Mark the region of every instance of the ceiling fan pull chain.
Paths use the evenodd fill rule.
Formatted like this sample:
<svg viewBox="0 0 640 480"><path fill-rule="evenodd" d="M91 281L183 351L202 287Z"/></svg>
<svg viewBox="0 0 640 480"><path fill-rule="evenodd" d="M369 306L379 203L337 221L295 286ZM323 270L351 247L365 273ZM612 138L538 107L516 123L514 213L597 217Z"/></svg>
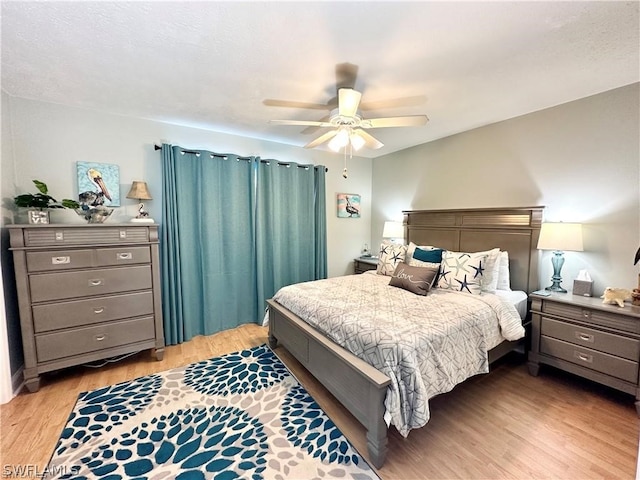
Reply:
<svg viewBox="0 0 640 480"><path fill-rule="evenodd" d="M342 173L343 178L347 179L348 175L347 166L347 150L345 147L344 152L344 164L343 175Z"/></svg>

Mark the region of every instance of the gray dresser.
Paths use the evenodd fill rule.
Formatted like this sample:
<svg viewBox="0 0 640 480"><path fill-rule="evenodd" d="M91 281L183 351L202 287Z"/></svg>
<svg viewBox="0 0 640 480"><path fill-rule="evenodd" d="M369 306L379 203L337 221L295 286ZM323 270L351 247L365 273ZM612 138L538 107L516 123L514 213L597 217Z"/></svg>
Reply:
<svg viewBox="0 0 640 480"><path fill-rule="evenodd" d="M531 294L532 328L531 349L528 355L529 372L533 375L539 375L539 364L547 364L636 396L636 408L640 416L639 366L640 362L640 308L627 303L624 308L615 305L603 304L601 298L582 297L569 294L555 293L547 297Z"/></svg>
<svg viewBox="0 0 640 480"><path fill-rule="evenodd" d="M156 358L161 361L164 350L163 322L161 308L159 258L158 225L112 224L77 225L51 224L47 225L8 225L14 261L25 362L24 377L28 391L38 391L41 373L147 349L154 349Z"/></svg>

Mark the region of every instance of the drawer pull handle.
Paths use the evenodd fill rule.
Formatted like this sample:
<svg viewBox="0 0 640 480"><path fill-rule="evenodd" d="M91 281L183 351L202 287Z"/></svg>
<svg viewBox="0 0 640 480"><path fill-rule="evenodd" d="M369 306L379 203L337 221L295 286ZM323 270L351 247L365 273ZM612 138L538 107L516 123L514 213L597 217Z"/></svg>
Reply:
<svg viewBox="0 0 640 480"><path fill-rule="evenodd" d="M583 310L582 313L584 318L589 318L590 316L590 312L587 310Z"/></svg>
<svg viewBox="0 0 640 480"><path fill-rule="evenodd" d="M591 355L576 351L575 350L574 355L575 357L580 360L588 363L592 363L593 361L593 356Z"/></svg>
<svg viewBox="0 0 640 480"><path fill-rule="evenodd" d="M102 341L106 339L106 335L102 334L100 335L96 335L95 338L96 341Z"/></svg>
<svg viewBox="0 0 640 480"><path fill-rule="evenodd" d="M133 256L131 252L119 252L117 255L117 259L120 260L130 260L134 257Z"/></svg>
<svg viewBox="0 0 640 480"><path fill-rule="evenodd" d="M103 313L105 309L103 308L105 307L101 307L97 308L93 308L95 309L93 310L95 314L99 314Z"/></svg>
<svg viewBox="0 0 640 480"><path fill-rule="evenodd" d="M60 256L58 257L52 257L51 261L52 261L53 266L54 265L71 264L71 260L70 256Z"/></svg>
<svg viewBox="0 0 640 480"><path fill-rule="evenodd" d="M98 286L103 285L103 280L101 279L93 279L88 281L89 286Z"/></svg>
<svg viewBox="0 0 640 480"><path fill-rule="evenodd" d="M589 334L580 332L575 332L575 337L585 342L594 343L594 335Z"/></svg>

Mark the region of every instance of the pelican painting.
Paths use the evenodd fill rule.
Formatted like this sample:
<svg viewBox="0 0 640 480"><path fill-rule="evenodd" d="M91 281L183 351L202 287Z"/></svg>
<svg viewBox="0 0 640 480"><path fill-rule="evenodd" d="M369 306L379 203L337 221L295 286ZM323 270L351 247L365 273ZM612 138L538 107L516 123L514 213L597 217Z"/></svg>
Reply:
<svg viewBox="0 0 640 480"><path fill-rule="evenodd" d="M119 169L118 165L86 162L77 162L77 175L78 181L79 203L83 206L89 207L106 206L120 206L119 183Z"/></svg>
<svg viewBox="0 0 640 480"><path fill-rule="evenodd" d="M343 218L360 218L360 195L356 194L340 193L337 196L337 211L338 217Z"/></svg>

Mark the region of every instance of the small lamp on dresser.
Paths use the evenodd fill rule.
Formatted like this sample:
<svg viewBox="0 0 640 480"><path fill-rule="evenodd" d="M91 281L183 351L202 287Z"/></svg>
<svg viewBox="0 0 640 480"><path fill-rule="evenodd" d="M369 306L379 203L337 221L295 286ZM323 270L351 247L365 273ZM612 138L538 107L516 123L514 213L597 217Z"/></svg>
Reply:
<svg viewBox="0 0 640 480"><path fill-rule="evenodd" d="M563 293L568 291L561 286L561 270L564 263L564 251L583 251L582 225L578 223L543 223L541 226L540 234L537 246L538 250L553 250L552 262L553 268L552 285L546 288L546 290Z"/></svg>
<svg viewBox="0 0 640 480"><path fill-rule="evenodd" d="M148 190L146 182L140 181L133 181L131 188L126 198L135 199L139 201L138 215L130 220L131 222L142 223L154 223L154 220L150 217L148 212L144 210L144 204L141 200L151 200L152 198Z"/></svg>

